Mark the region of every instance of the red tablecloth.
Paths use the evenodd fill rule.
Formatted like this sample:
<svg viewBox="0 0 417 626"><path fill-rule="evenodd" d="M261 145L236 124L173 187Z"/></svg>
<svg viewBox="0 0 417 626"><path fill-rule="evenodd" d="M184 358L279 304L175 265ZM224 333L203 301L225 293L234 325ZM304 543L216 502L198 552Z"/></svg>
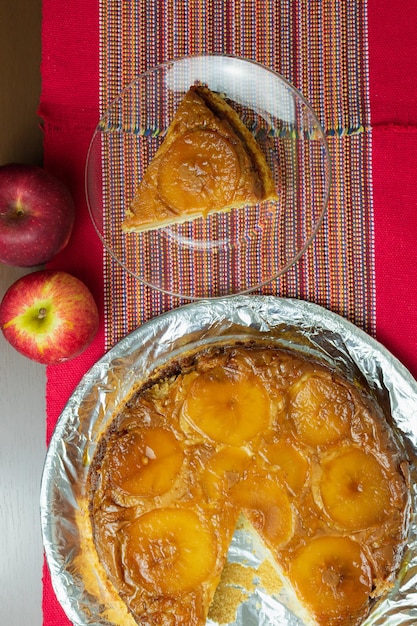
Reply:
<svg viewBox="0 0 417 626"><path fill-rule="evenodd" d="M416 279L417 202L413 184L417 177L417 86L414 69L417 59L417 8L413 0L393 3L387 0L334 0L328 3L247 0L224 2L208 0L199 4L205 8L204 21L194 2L128 0L122 3L109 0L69 0L63 3L44 0L41 116L44 121L45 166L69 184L77 204L77 218L74 234L67 248L50 266L69 271L84 280L96 297L101 313L101 327L96 339L83 355L65 364L48 368L47 392L47 442L68 397L87 369L123 334L141 322L181 303L139 286L135 295L143 302L139 317L132 319L114 289L103 286L103 268L122 289L127 280L108 260L89 220L84 192L84 171L87 149L101 109L139 72L167 58L193 52L228 52L257 59L278 71L298 87L315 108L328 135L333 162L333 188L324 229L306 258L290 271L287 279L273 283L263 292L310 299L335 310L374 335L417 376L417 288ZM69 623L55 599L46 566L44 573L44 625L59 626ZM325 245L333 246L325 261L320 261Z"/></svg>
<svg viewBox="0 0 417 626"><path fill-rule="evenodd" d="M374 208L375 249L376 321L376 337L417 376L417 293L415 275L417 264L417 233L416 196L413 189L417 172L417 83L414 78L413 68L417 58L417 5L411 0L395 4L387 1L369 0L368 6L369 93L372 131L372 192Z"/></svg>

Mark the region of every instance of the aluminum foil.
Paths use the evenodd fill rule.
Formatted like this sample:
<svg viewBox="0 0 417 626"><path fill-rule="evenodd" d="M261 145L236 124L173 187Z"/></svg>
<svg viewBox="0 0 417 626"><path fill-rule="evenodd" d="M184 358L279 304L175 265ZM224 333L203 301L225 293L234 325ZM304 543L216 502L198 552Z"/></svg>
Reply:
<svg viewBox="0 0 417 626"><path fill-rule="evenodd" d="M80 555L86 544L85 530L79 523L89 465L99 438L109 425L117 408L148 375L170 360L196 347L202 347L219 342L253 339L267 339L284 348L289 348L328 362L343 375L366 386L382 408L387 421L397 430L403 448L411 463L411 512L407 545L395 585L388 595L378 602L363 626L401 626L417 624L417 384L406 368L375 340L344 319L312 303L266 296L234 296L229 298L200 301L171 311L148 322L124 338L98 361L83 378L67 404L57 424L47 453L41 487L41 521L45 551L55 593L69 619L76 625L103 625L129 623L116 619L106 605L106 595L91 590L91 578L101 578L90 570L87 583L84 569L79 567ZM300 626L304 622L292 612L290 598L266 592L260 584L239 607L233 625L253 626L258 625ZM237 531L229 551L229 560L244 563L250 558L254 567L262 557L245 531Z"/></svg>

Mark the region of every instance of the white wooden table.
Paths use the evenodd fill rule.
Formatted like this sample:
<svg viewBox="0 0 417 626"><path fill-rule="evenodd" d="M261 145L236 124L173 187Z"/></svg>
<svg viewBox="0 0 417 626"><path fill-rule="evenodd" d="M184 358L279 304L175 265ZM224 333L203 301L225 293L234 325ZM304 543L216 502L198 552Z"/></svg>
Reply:
<svg viewBox="0 0 417 626"><path fill-rule="evenodd" d="M42 622L41 600L42 590L42 548L39 509L39 495L41 474L46 451L45 436L45 368L18 354L0 335L0 416L1 426L0 449L0 626L40 626ZM0 266L0 294L4 293L5 288L25 271Z"/></svg>
<svg viewBox="0 0 417 626"><path fill-rule="evenodd" d="M7 344L0 331L0 574L0 626L42 626L42 570L43 556L39 512L39 497L41 474L46 450L45 443L45 368L23 357ZM41 27L41 0L14 0L0 2L0 165L11 161L42 163L42 136L36 114L40 91ZM28 271L0 265L0 299L10 284Z"/></svg>

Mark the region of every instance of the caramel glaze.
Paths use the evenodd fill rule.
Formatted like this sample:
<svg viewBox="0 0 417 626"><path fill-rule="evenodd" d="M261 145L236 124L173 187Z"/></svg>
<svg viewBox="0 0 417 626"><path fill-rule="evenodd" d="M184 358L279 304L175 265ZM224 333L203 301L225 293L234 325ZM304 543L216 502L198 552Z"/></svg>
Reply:
<svg viewBox="0 0 417 626"><path fill-rule="evenodd" d="M301 603L321 626L359 625L372 607L372 601L391 586L401 557L407 521L408 491L404 460L395 436L372 399L359 386L340 377L326 366L272 347L240 346L208 349L176 363L135 392L120 411L99 446L90 471L90 514L96 550L109 578L139 624L204 624L226 557L227 550L239 516L242 511L271 552L279 568L295 590ZM153 555L145 575L128 550L126 538L138 519L155 509L164 509L196 512L209 538L200 559L211 562L209 572L202 565L186 567L185 582L177 583L167 554ZM129 434L146 431L150 439L142 445L140 461L129 450ZM321 556L313 540L329 537L341 539L331 548L332 560ZM168 545L175 551L180 544L179 567L186 558L187 542L179 533ZM372 471L372 485L355 470L362 458L366 472ZM152 469L143 475L143 468L155 467L155 477L165 471L162 484L154 485ZM358 552L361 564L350 562L349 540ZM229 389L245 394L243 409ZM167 456L166 465L152 466L159 454ZM308 589L299 572L310 571ZM232 429L222 422L222 414L234 421ZM172 446L161 430L172 435ZM338 501L340 492L346 493L345 500ZM142 476L135 484L135 471ZM151 522L146 529L155 534Z"/></svg>

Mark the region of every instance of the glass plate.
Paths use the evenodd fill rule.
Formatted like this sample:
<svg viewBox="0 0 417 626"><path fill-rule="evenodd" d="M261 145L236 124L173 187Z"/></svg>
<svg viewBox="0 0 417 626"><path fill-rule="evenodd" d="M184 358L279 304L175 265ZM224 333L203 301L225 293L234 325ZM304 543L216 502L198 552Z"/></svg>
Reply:
<svg viewBox="0 0 417 626"><path fill-rule="evenodd" d="M325 135L314 112L297 90L278 74L255 62L231 56L208 55L187 57L165 63L139 76L114 100L97 125L89 149L86 166L86 193L90 215L97 232L106 249L125 270L148 285L166 293L191 299L224 296L252 291L280 276L301 257L317 233L327 206L330 184L330 160ZM256 138L273 173L279 198L275 201L237 209L141 233L122 233L121 226L127 209L150 161L161 144L178 105L190 86L201 83L224 96Z"/></svg>

